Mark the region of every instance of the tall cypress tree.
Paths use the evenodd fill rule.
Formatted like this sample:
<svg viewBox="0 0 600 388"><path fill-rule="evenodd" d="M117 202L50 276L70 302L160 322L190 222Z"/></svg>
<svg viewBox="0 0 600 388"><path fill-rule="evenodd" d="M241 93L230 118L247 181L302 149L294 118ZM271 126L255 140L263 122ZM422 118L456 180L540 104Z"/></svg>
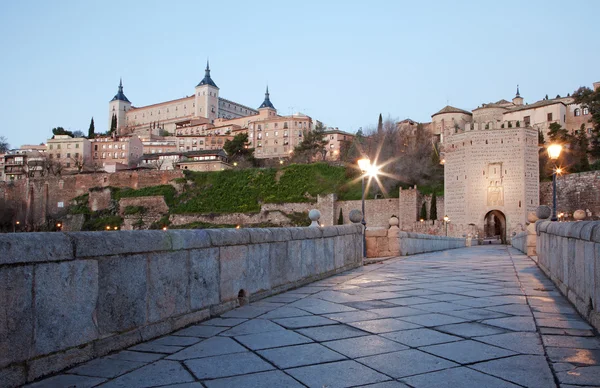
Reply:
<svg viewBox="0 0 600 388"><path fill-rule="evenodd" d="M427 219L427 215L426 202L423 202L420 213L420 219L425 220Z"/></svg>
<svg viewBox="0 0 600 388"><path fill-rule="evenodd" d="M383 129L383 127L382 114L380 113L378 121L377 132L378 133L382 133Z"/></svg>
<svg viewBox="0 0 600 388"><path fill-rule="evenodd" d="M116 114L113 114L111 122L110 133L113 133L117 128L117 119Z"/></svg>
<svg viewBox="0 0 600 388"><path fill-rule="evenodd" d="M343 225L344 224L343 213L341 207L340 210L337 224L339 225Z"/></svg>
<svg viewBox="0 0 600 388"><path fill-rule="evenodd" d="M94 120L92 116L90 124L88 131L88 139L93 139L95 136L95 129Z"/></svg>
<svg viewBox="0 0 600 388"><path fill-rule="evenodd" d="M437 220L437 199L435 191L432 196L430 210L430 220Z"/></svg>

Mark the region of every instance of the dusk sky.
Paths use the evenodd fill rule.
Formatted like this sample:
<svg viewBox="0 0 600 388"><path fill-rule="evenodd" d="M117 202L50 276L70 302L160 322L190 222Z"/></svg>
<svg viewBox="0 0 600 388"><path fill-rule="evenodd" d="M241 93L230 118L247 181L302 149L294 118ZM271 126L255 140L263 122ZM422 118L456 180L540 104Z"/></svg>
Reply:
<svg viewBox="0 0 600 388"><path fill-rule="evenodd" d="M4 1L0 11L0 33L3 53L0 62L0 111L3 123L0 135L6 137L12 147L45 142L54 126L86 132L93 115L98 133L108 130L108 102L115 94L121 76L125 93L135 107L193 95L195 85L203 78L206 61L209 56L213 79L220 89L220 96L256 108L262 103L267 82L273 103L282 116L299 111L349 133L376 124L379 113L394 118L429 122L432 114L448 104L470 111L482 103L513 98L518 83L525 102L571 93L577 88L600 80L599 1L425 1L165 1L92 2L88 1Z"/></svg>

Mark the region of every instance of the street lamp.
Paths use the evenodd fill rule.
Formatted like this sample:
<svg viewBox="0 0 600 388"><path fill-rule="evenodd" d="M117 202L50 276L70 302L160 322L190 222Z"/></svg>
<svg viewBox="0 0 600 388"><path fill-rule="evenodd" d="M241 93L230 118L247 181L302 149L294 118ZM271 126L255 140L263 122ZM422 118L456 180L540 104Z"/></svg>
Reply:
<svg viewBox="0 0 600 388"><path fill-rule="evenodd" d="M556 186L556 179L557 175L561 173L563 169L556 167L556 162L559 157L562 150L562 145L558 144L551 144L547 149L548 154L550 159L553 160L555 165L553 171L553 208L552 212L551 221L558 221L556 208L557 207Z"/></svg>
<svg viewBox="0 0 600 388"><path fill-rule="evenodd" d="M365 176L370 175L372 176L376 174L376 169L373 164L372 166L369 158L365 157L358 160L358 165L362 173L363 173L362 178L362 219L361 223L363 226L363 257L366 257L366 232L365 209Z"/></svg>
<svg viewBox="0 0 600 388"><path fill-rule="evenodd" d="M449 218L446 214L443 219L445 224L445 235L448 236L448 225L447 227L449 220Z"/></svg>

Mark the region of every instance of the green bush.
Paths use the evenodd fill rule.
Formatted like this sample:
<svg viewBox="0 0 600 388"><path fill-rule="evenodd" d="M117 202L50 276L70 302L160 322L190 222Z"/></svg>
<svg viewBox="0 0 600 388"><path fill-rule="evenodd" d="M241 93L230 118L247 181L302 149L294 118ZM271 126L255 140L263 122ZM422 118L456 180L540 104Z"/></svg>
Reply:
<svg viewBox="0 0 600 388"><path fill-rule="evenodd" d="M126 215L142 214L146 212L147 209L143 206L137 206L129 205L131 206L126 206L123 212Z"/></svg>
<svg viewBox="0 0 600 388"><path fill-rule="evenodd" d="M168 206L173 206L175 203L175 198L177 194L176 190L173 186L169 185L161 185L157 186L153 186L140 189L122 188L112 188L112 198L117 201L122 198L138 197L153 196L163 196L165 201Z"/></svg>

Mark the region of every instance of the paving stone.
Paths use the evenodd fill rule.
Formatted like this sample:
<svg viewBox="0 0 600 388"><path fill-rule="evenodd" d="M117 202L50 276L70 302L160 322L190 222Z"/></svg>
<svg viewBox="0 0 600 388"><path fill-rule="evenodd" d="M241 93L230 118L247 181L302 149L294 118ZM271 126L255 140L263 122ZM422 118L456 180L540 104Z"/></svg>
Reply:
<svg viewBox="0 0 600 388"><path fill-rule="evenodd" d="M517 331L525 331L536 332L536 326L534 321L531 317L519 316L517 317L511 317L491 319L482 321L482 323L503 328L510 330Z"/></svg>
<svg viewBox="0 0 600 388"><path fill-rule="evenodd" d="M387 302L402 306L408 306L424 304L430 303L437 303L438 301L421 297L415 296L411 296L413 297L407 297L394 299L390 299L386 300Z"/></svg>
<svg viewBox="0 0 600 388"><path fill-rule="evenodd" d="M243 306L227 312L221 315L221 317L226 318L244 318L251 319L259 316L275 309L274 307L255 306L251 305L246 305L248 306Z"/></svg>
<svg viewBox="0 0 600 388"><path fill-rule="evenodd" d="M133 351L145 352L165 354L169 354L177 352L184 348L180 346L173 346L154 344L146 343L142 343L129 348L127 349Z"/></svg>
<svg viewBox="0 0 600 388"><path fill-rule="evenodd" d="M69 370L68 373L87 376L109 378L113 378L143 366L147 364L145 362L122 360L123 359L103 358L99 358L85 363Z"/></svg>
<svg viewBox="0 0 600 388"><path fill-rule="evenodd" d="M442 325L460 323L468 321L468 320L443 314L430 313L430 314L419 315L415 316L403 316L398 319L402 319L401 320L427 327L439 326Z"/></svg>
<svg viewBox="0 0 600 388"><path fill-rule="evenodd" d="M354 361L349 360L290 369L285 371L298 380L310 387L320 388L324 387L331 388L342 388L379 382L390 380L390 378L369 368Z"/></svg>
<svg viewBox="0 0 600 388"><path fill-rule="evenodd" d="M434 330L423 328L418 329L398 331L389 333L382 334L383 337L387 338L411 347L418 347L436 344L459 341L463 339L462 338L443 333Z"/></svg>
<svg viewBox="0 0 600 388"><path fill-rule="evenodd" d="M203 386L201 383L197 382L192 382L190 383L186 383L176 384L164 385L160 387L162 388L203 388Z"/></svg>
<svg viewBox="0 0 600 388"><path fill-rule="evenodd" d="M593 331L591 330L567 329L551 328L546 328L542 327L538 329L541 334L556 335L576 336L585 337L594 337L595 335Z"/></svg>
<svg viewBox="0 0 600 388"><path fill-rule="evenodd" d="M208 388L228 388L232 387L241 388L270 388L274 387L289 388L303 387L303 385L299 383L291 377L280 371L269 371L246 375L219 379L206 381L205 384Z"/></svg>
<svg viewBox="0 0 600 388"><path fill-rule="evenodd" d="M281 331L277 331L266 333L262 333L240 336L236 336L235 339L247 347L253 350L257 350L277 347L303 344L313 342L311 339L290 330L283 330Z"/></svg>
<svg viewBox="0 0 600 388"><path fill-rule="evenodd" d="M387 317L391 318L398 317L406 317L416 315L427 314L427 312L425 311L410 307L398 306L396 307L380 309L373 309L368 311L379 315L382 317Z"/></svg>
<svg viewBox="0 0 600 388"><path fill-rule="evenodd" d="M582 321L567 321L555 319L539 319L535 322L537 322L538 326L543 327L557 328L568 329L590 330L592 329L590 325Z"/></svg>
<svg viewBox="0 0 600 388"><path fill-rule="evenodd" d="M429 312L447 312L465 310L471 308L462 305L456 304L452 302L436 302L434 303L422 304L414 306L414 308L422 310Z"/></svg>
<svg viewBox="0 0 600 388"><path fill-rule="evenodd" d="M200 323L202 325L212 326L223 327L232 327L244 322L248 320L245 318L225 318L217 317L219 318L214 318L204 322Z"/></svg>
<svg viewBox="0 0 600 388"><path fill-rule="evenodd" d="M427 354L420 351L411 349L402 351L371 356L357 359L359 362L387 375L397 378L440 370L457 366L457 364L432 355Z"/></svg>
<svg viewBox="0 0 600 388"><path fill-rule="evenodd" d="M569 348L560 348L548 347L546 350L548 356L552 362L566 362L578 365L600 365L600 351L598 350L579 349Z"/></svg>
<svg viewBox="0 0 600 388"><path fill-rule="evenodd" d="M566 384L589 385L595 385L599 384L600 380L600 366L587 366L585 367L576 367L573 369L568 371L556 373L558 380L562 383Z"/></svg>
<svg viewBox="0 0 600 388"><path fill-rule="evenodd" d="M495 327L473 322L467 322L469 323L464 323L449 325L437 326L436 330L462 337L467 338L505 333L505 330L500 329Z"/></svg>
<svg viewBox="0 0 600 388"><path fill-rule="evenodd" d="M365 331L372 333L383 333L396 331L400 330L404 330L420 328L421 326L396 319L390 318L385 318L383 319L373 320L348 323L348 325L352 326Z"/></svg>
<svg viewBox="0 0 600 388"><path fill-rule="evenodd" d="M537 333L525 332L518 332L514 333L509 333L493 335L481 337L477 337L475 340L500 347L519 353L537 355L543 355L544 351L540 337Z"/></svg>
<svg viewBox="0 0 600 388"><path fill-rule="evenodd" d="M367 311L351 311L353 312L348 312L328 314L323 315L323 317L344 323L363 321L371 320L376 319L382 317L380 315Z"/></svg>
<svg viewBox="0 0 600 388"><path fill-rule="evenodd" d="M295 307L309 312L315 314L322 314L342 312L355 311L356 309L340 304L334 303L319 299L308 298L304 298L293 303L288 306Z"/></svg>
<svg viewBox="0 0 600 388"><path fill-rule="evenodd" d="M285 318L305 316L311 316L311 313L294 307L289 307L280 307L267 313L260 316L260 319L274 319Z"/></svg>
<svg viewBox="0 0 600 388"><path fill-rule="evenodd" d="M302 329L297 330L298 332L319 342L347 338L369 335L369 333L346 325L341 324L339 325L327 326L310 328Z"/></svg>
<svg viewBox="0 0 600 388"><path fill-rule="evenodd" d="M435 295L427 295L426 298L438 301L452 301L464 299L468 299L471 297L462 296L464 295L448 294L437 294Z"/></svg>
<svg viewBox="0 0 600 388"><path fill-rule="evenodd" d="M291 329L330 325L339 324L339 322L319 316L304 316L298 317L276 319L272 321L286 328Z"/></svg>
<svg viewBox="0 0 600 388"><path fill-rule="evenodd" d="M177 353L171 355L167 359L174 360L183 360L233 353L245 352L247 350L231 338L223 337L213 337L184 349Z"/></svg>
<svg viewBox="0 0 600 388"><path fill-rule="evenodd" d="M107 358L111 358L131 361L146 362L144 363L153 362L165 356L161 354L139 352L129 351L125 350L118 353L107 356Z"/></svg>
<svg viewBox="0 0 600 388"><path fill-rule="evenodd" d="M482 309L464 309L466 310L453 311L449 311L445 312L446 315L450 315L452 316L466 319L470 321L478 321L486 319L499 318L507 317L508 315L504 313Z"/></svg>
<svg viewBox="0 0 600 388"><path fill-rule="evenodd" d="M414 289L410 290L402 291L402 294L412 296L421 296L434 295L442 293L443 292L423 289Z"/></svg>
<svg viewBox="0 0 600 388"><path fill-rule="evenodd" d="M516 354L511 351L497 347L469 340L465 340L458 342L428 346L420 348L422 350L436 355L462 364L466 364L476 362L514 355Z"/></svg>
<svg viewBox="0 0 600 388"><path fill-rule="evenodd" d="M365 310L375 309L382 308L388 308L398 306L390 301L392 300L385 301L377 300L367 300L369 301L354 302L348 303L344 303L345 305L356 309Z"/></svg>
<svg viewBox="0 0 600 388"><path fill-rule="evenodd" d="M550 347L579 348L577 349L600 349L600 337L592 337L590 338L584 337L564 336L548 335L542 335L542 339L545 346Z"/></svg>
<svg viewBox="0 0 600 388"><path fill-rule="evenodd" d="M482 297L482 298L461 299L453 302L454 303L465 306L470 307L482 308L496 306L505 304L505 303L492 300L492 299Z"/></svg>
<svg viewBox="0 0 600 388"><path fill-rule="evenodd" d="M106 378L91 377L74 375L64 374L59 375L55 376L45 379L41 381L30 384L23 386L26 388L50 388L63 387L86 388L90 388L100 384L106 381Z"/></svg>
<svg viewBox="0 0 600 388"><path fill-rule="evenodd" d="M517 356L475 364L470 367L482 372L493 375L512 382L529 387L537 387L542 388L554 386L554 379L552 373L544 356L522 355Z"/></svg>
<svg viewBox="0 0 600 388"><path fill-rule="evenodd" d="M234 336L266 332L271 332L279 330L285 330L284 328L268 320L260 319L252 319L219 334L222 336Z"/></svg>
<svg viewBox="0 0 600 388"><path fill-rule="evenodd" d="M407 347L398 343L381 337L376 335L367 336L324 342L323 345L351 358L355 358L369 356L379 354L409 349Z"/></svg>
<svg viewBox="0 0 600 388"><path fill-rule="evenodd" d="M272 365L266 362L256 355L249 352L243 353L229 354L185 361L185 364L194 375L199 379L212 379L239 375L270 370L275 369Z"/></svg>
<svg viewBox="0 0 600 388"><path fill-rule="evenodd" d="M404 378L401 380L416 388L442 387L455 388L453 387L468 388L478 388L482 387L491 388L509 388L518 386L488 375L473 370L466 367L460 367Z"/></svg>
<svg viewBox="0 0 600 388"><path fill-rule="evenodd" d="M194 325L178 331L172 334L174 336L195 337L204 338L208 338L216 335L228 329L228 327L223 327L203 325Z"/></svg>
<svg viewBox="0 0 600 388"><path fill-rule="evenodd" d="M320 344L312 343L302 345L283 347L258 351L257 353L278 367L283 369L327 362L344 360L346 357Z"/></svg>
<svg viewBox="0 0 600 388"><path fill-rule="evenodd" d="M359 387L364 388L409 388L409 386L400 382L396 381L388 381L390 382L385 382L366 385L362 385Z"/></svg>
<svg viewBox="0 0 600 388"><path fill-rule="evenodd" d="M184 336L165 336L152 341L147 343L150 344L162 345L175 346L181 346L183 347L192 345L200 341L201 339L196 337Z"/></svg>
<svg viewBox="0 0 600 388"><path fill-rule="evenodd" d="M103 388L138 388L164 385L180 383L193 382L194 378L179 362L164 360L158 361L121 376L102 385Z"/></svg>

